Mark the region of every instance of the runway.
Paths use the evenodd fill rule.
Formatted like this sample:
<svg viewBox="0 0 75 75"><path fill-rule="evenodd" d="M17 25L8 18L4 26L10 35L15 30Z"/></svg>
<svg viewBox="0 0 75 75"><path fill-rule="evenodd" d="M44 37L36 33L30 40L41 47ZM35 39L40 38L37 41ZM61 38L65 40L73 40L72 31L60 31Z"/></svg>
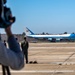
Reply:
<svg viewBox="0 0 75 75"><path fill-rule="evenodd" d="M14 75L75 75L75 43L29 43L29 49L28 51L29 55L28 53L29 58L29 62L31 61L35 62L33 61L37 61L37 63L25 64L25 67L21 70L17 71L11 70L11 74ZM0 66L0 75L2 75L2 71Z"/></svg>

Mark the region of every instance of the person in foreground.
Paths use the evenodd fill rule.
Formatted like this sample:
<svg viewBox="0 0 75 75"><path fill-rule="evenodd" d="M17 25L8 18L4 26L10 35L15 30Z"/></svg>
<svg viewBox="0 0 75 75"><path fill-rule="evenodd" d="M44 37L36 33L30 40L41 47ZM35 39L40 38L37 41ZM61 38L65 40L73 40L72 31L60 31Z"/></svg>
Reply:
<svg viewBox="0 0 75 75"><path fill-rule="evenodd" d="M16 40L12 32L11 27L12 25L15 21L15 17L12 16L12 14L11 9L5 6L4 4L6 4L7 0L0 0L0 28L3 28L4 29L6 33L8 38L8 42L9 48L6 48L4 44L4 42L3 44L0 39L0 65L1 64L4 66L8 66L12 69L15 70L19 70L23 68L24 66L24 55L20 48L20 46Z"/></svg>
<svg viewBox="0 0 75 75"><path fill-rule="evenodd" d="M18 70L22 69L24 66L24 56L21 50L20 51L20 47L13 35L12 31L11 30L11 25L9 26L6 28L5 27L5 31L8 37L8 42L9 48L8 50L0 40L0 63L5 66L9 66L11 69Z"/></svg>

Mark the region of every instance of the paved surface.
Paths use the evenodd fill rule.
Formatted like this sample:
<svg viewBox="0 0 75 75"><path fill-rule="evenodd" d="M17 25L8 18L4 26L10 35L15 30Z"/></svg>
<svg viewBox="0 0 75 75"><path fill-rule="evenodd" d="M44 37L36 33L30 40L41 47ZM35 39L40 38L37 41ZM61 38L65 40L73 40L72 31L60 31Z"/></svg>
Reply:
<svg viewBox="0 0 75 75"><path fill-rule="evenodd" d="M37 61L37 63L26 64L24 68L23 69L19 71L15 71L11 70L12 75L75 75L75 43L30 43L29 52L29 62L31 61L35 62L33 61ZM0 75L2 75L2 71L0 66Z"/></svg>

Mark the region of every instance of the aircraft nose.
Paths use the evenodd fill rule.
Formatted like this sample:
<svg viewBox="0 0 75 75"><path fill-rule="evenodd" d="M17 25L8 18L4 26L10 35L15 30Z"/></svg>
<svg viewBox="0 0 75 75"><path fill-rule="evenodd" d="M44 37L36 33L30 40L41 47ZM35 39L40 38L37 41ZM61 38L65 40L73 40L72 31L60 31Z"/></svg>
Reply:
<svg viewBox="0 0 75 75"><path fill-rule="evenodd" d="M70 38L71 37L74 37L75 39L75 34L71 34Z"/></svg>

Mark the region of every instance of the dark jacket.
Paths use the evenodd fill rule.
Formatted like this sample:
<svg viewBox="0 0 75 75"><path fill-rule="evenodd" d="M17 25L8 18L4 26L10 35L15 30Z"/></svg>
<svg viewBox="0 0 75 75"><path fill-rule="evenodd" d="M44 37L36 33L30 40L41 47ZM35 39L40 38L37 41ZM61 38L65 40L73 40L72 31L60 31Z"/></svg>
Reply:
<svg viewBox="0 0 75 75"><path fill-rule="evenodd" d="M21 46L22 50L24 53L28 51L29 44L28 41L25 41L21 43Z"/></svg>

